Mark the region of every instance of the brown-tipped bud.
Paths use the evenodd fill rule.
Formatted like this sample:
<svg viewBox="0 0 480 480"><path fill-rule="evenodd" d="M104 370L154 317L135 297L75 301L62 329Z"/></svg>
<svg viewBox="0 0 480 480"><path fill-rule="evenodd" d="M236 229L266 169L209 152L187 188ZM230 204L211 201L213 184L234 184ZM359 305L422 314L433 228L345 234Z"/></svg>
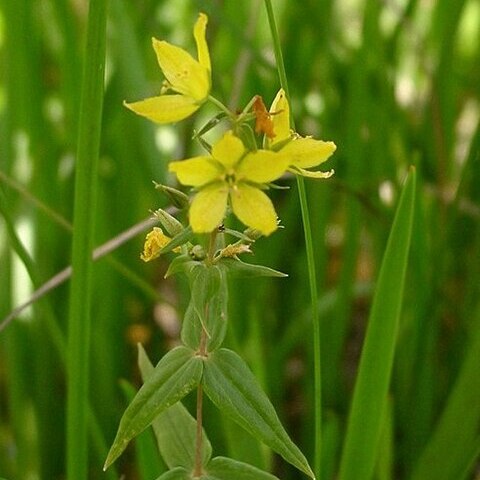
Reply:
<svg viewBox="0 0 480 480"><path fill-rule="evenodd" d="M252 252L249 245L241 244L242 243L238 243L234 244L230 244L228 245L220 251L219 256L220 257L232 257L236 258L238 254L239 255L245 253L252 253Z"/></svg>
<svg viewBox="0 0 480 480"><path fill-rule="evenodd" d="M167 232L171 237L175 237L177 234L181 233L184 229L183 225L175 218L163 209L158 209L153 213L156 219L160 222L162 226Z"/></svg>
<svg viewBox="0 0 480 480"><path fill-rule="evenodd" d="M154 182L156 189L161 191L168 196L174 206L180 209L188 208L189 204L189 197L184 193L172 187L161 184Z"/></svg>

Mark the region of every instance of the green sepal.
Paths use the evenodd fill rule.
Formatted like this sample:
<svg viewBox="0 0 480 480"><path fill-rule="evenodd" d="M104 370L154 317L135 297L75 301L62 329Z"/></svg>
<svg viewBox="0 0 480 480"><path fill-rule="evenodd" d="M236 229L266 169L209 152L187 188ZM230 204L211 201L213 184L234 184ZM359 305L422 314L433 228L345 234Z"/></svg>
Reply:
<svg viewBox="0 0 480 480"><path fill-rule="evenodd" d="M193 232L190 225L173 237L171 241L166 244L159 252L159 255L162 255L171 251L177 247L181 246L188 242L193 236Z"/></svg>
<svg viewBox="0 0 480 480"><path fill-rule="evenodd" d="M240 232L236 230L225 227L223 231L224 234L229 235L230 235L243 241L244 243L249 244L253 243L255 240L250 237L244 232Z"/></svg>
<svg viewBox="0 0 480 480"><path fill-rule="evenodd" d="M206 468L207 475L213 478L220 480L278 480L278 477L257 468L251 465L225 457L216 457L210 461L210 462Z"/></svg>
<svg viewBox="0 0 480 480"><path fill-rule="evenodd" d="M256 140L254 132L252 128L249 124L245 123L241 123L240 128L237 133L238 133L240 138L249 151L254 152L258 149Z"/></svg>
<svg viewBox="0 0 480 480"><path fill-rule="evenodd" d="M233 276L250 278L251 277L278 277L283 278L289 275L265 266L246 263L237 258L221 258L218 263L222 265Z"/></svg>
<svg viewBox="0 0 480 480"><path fill-rule="evenodd" d="M157 440L158 448L162 457L169 468L183 467L189 470L193 470L195 463L196 433L196 421L190 414L183 404L179 401L167 409L153 420L152 426ZM153 374L154 368L141 344L138 344L138 363L144 382ZM202 441L202 465L206 466L211 457L212 449L210 442L203 430Z"/></svg>
<svg viewBox="0 0 480 480"><path fill-rule="evenodd" d="M129 441L149 426L156 417L166 409L184 397L198 385L202 376L203 362L192 350L183 346L175 348L166 354L157 365L153 373L140 389L122 416L117 434L106 460L104 469L108 468L121 454L127 446Z"/></svg>
<svg viewBox="0 0 480 480"><path fill-rule="evenodd" d="M183 343L195 350L199 349L203 327L207 333L206 350L211 352L220 347L225 337L227 324L227 314L228 290L225 270L217 266L206 266L200 263L190 274L191 296L190 303L185 313L181 335Z"/></svg>
<svg viewBox="0 0 480 480"><path fill-rule="evenodd" d="M275 190L289 190L290 188L290 186L288 185L280 185L273 183L267 183L268 187Z"/></svg>
<svg viewBox="0 0 480 480"><path fill-rule="evenodd" d="M192 480L192 478L190 474L185 468L181 467L177 467L164 473L159 477L155 480Z"/></svg>
<svg viewBox="0 0 480 480"><path fill-rule="evenodd" d="M221 121L227 117L227 116L226 112L220 112L212 118L202 127L201 127L199 131L195 132L194 136L192 137L195 139L200 139L200 137L209 131L217 126Z"/></svg>
<svg viewBox="0 0 480 480"><path fill-rule="evenodd" d="M271 402L261 388L256 379L246 364L235 352L225 349L219 349L211 354L204 361L204 371L202 379L205 392L215 405L255 437L263 442L284 458L288 462L313 479L314 475L305 457L289 437L282 425Z"/></svg>

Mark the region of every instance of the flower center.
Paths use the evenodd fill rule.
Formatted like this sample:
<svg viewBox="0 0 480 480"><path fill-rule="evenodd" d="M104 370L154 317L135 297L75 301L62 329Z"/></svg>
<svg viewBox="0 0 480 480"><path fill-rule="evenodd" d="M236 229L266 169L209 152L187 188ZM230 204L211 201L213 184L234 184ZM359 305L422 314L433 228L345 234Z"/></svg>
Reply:
<svg viewBox="0 0 480 480"><path fill-rule="evenodd" d="M235 172L230 172L225 175L225 180L229 186L230 187L231 187L236 184L236 181Z"/></svg>

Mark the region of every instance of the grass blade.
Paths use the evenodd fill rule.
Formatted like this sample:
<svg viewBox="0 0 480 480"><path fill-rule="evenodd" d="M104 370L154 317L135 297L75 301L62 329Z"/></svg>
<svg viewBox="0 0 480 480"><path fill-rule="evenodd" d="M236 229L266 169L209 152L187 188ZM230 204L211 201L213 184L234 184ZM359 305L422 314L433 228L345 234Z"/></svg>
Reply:
<svg viewBox="0 0 480 480"><path fill-rule="evenodd" d="M90 333L91 252L93 247L93 231L97 176L97 168L99 152L103 99L105 57L107 0L90 0L89 10L84 70L83 74L77 149L74 210L74 231L72 249L72 261L73 273L70 293L67 371L68 375L67 406L67 480L87 480L88 466L87 425L88 386Z"/></svg>
<svg viewBox="0 0 480 480"><path fill-rule="evenodd" d="M478 431L480 424L480 376L478 370L480 354L480 308L476 314L476 321L472 326L471 332L473 337L457 379L441 416L430 440L422 454L410 480L421 480L427 478L434 478L438 480L454 480L461 477L462 473L471 465L472 450L478 440Z"/></svg>
<svg viewBox="0 0 480 480"><path fill-rule="evenodd" d="M396 337L400 315L413 219L415 191L415 171L411 169L401 196L387 245L379 275L368 326L352 403L339 476L339 480L370 480L374 469L378 442L380 437L383 417L393 362Z"/></svg>

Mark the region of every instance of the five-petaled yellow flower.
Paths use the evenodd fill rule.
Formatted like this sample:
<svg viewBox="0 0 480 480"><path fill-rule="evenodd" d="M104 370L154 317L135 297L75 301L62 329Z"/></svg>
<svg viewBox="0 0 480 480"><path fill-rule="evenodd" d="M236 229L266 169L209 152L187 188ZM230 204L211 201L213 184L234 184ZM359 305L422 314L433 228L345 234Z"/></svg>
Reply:
<svg viewBox="0 0 480 480"><path fill-rule="evenodd" d="M225 216L229 201L234 214L246 225L268 235L277 229L277 216L271 200L262 190L265 184L277 179L288 169L289 157L269 150L246 151L242 141L229 130L212 148L211 156L201 156L170 163L169 170L177 175L179 182L199 189L190 206L189 215L190 224L194 232L202 233L211 232L220 225Z"/></svg>
<svg viewBox="0 0 480 480"><path fill-rule="evenodd" d="M211 86L211 68L210 57L205 35L208 18L205 14L200 13L193 32L197 47L198 61L193 58L188 52L165 41L160 41L154 38L152 40L157 59L166 79L160 95L132 103L124 103L124 105L136 113L158 123L172 123L186 118L192 114L207 100ZM176 92L171 94L163 94L168 91Z"/></svg>
<svg viewBox="0 0 480 480"><path fill-rule="evenodd" d="M289 157L289 170L293 173L312 178L328 178L334 174L333 169L328 172L305 170L320 165L328 159L336 149L336 145L330 141L323 141L314 139L311 137L302 137L298 134L290 129L290 111L289 104L283 89L280 89L275 98L271 106L270 111L275 136L271 139L266 139L267 146L271 149Z"/></svg>

